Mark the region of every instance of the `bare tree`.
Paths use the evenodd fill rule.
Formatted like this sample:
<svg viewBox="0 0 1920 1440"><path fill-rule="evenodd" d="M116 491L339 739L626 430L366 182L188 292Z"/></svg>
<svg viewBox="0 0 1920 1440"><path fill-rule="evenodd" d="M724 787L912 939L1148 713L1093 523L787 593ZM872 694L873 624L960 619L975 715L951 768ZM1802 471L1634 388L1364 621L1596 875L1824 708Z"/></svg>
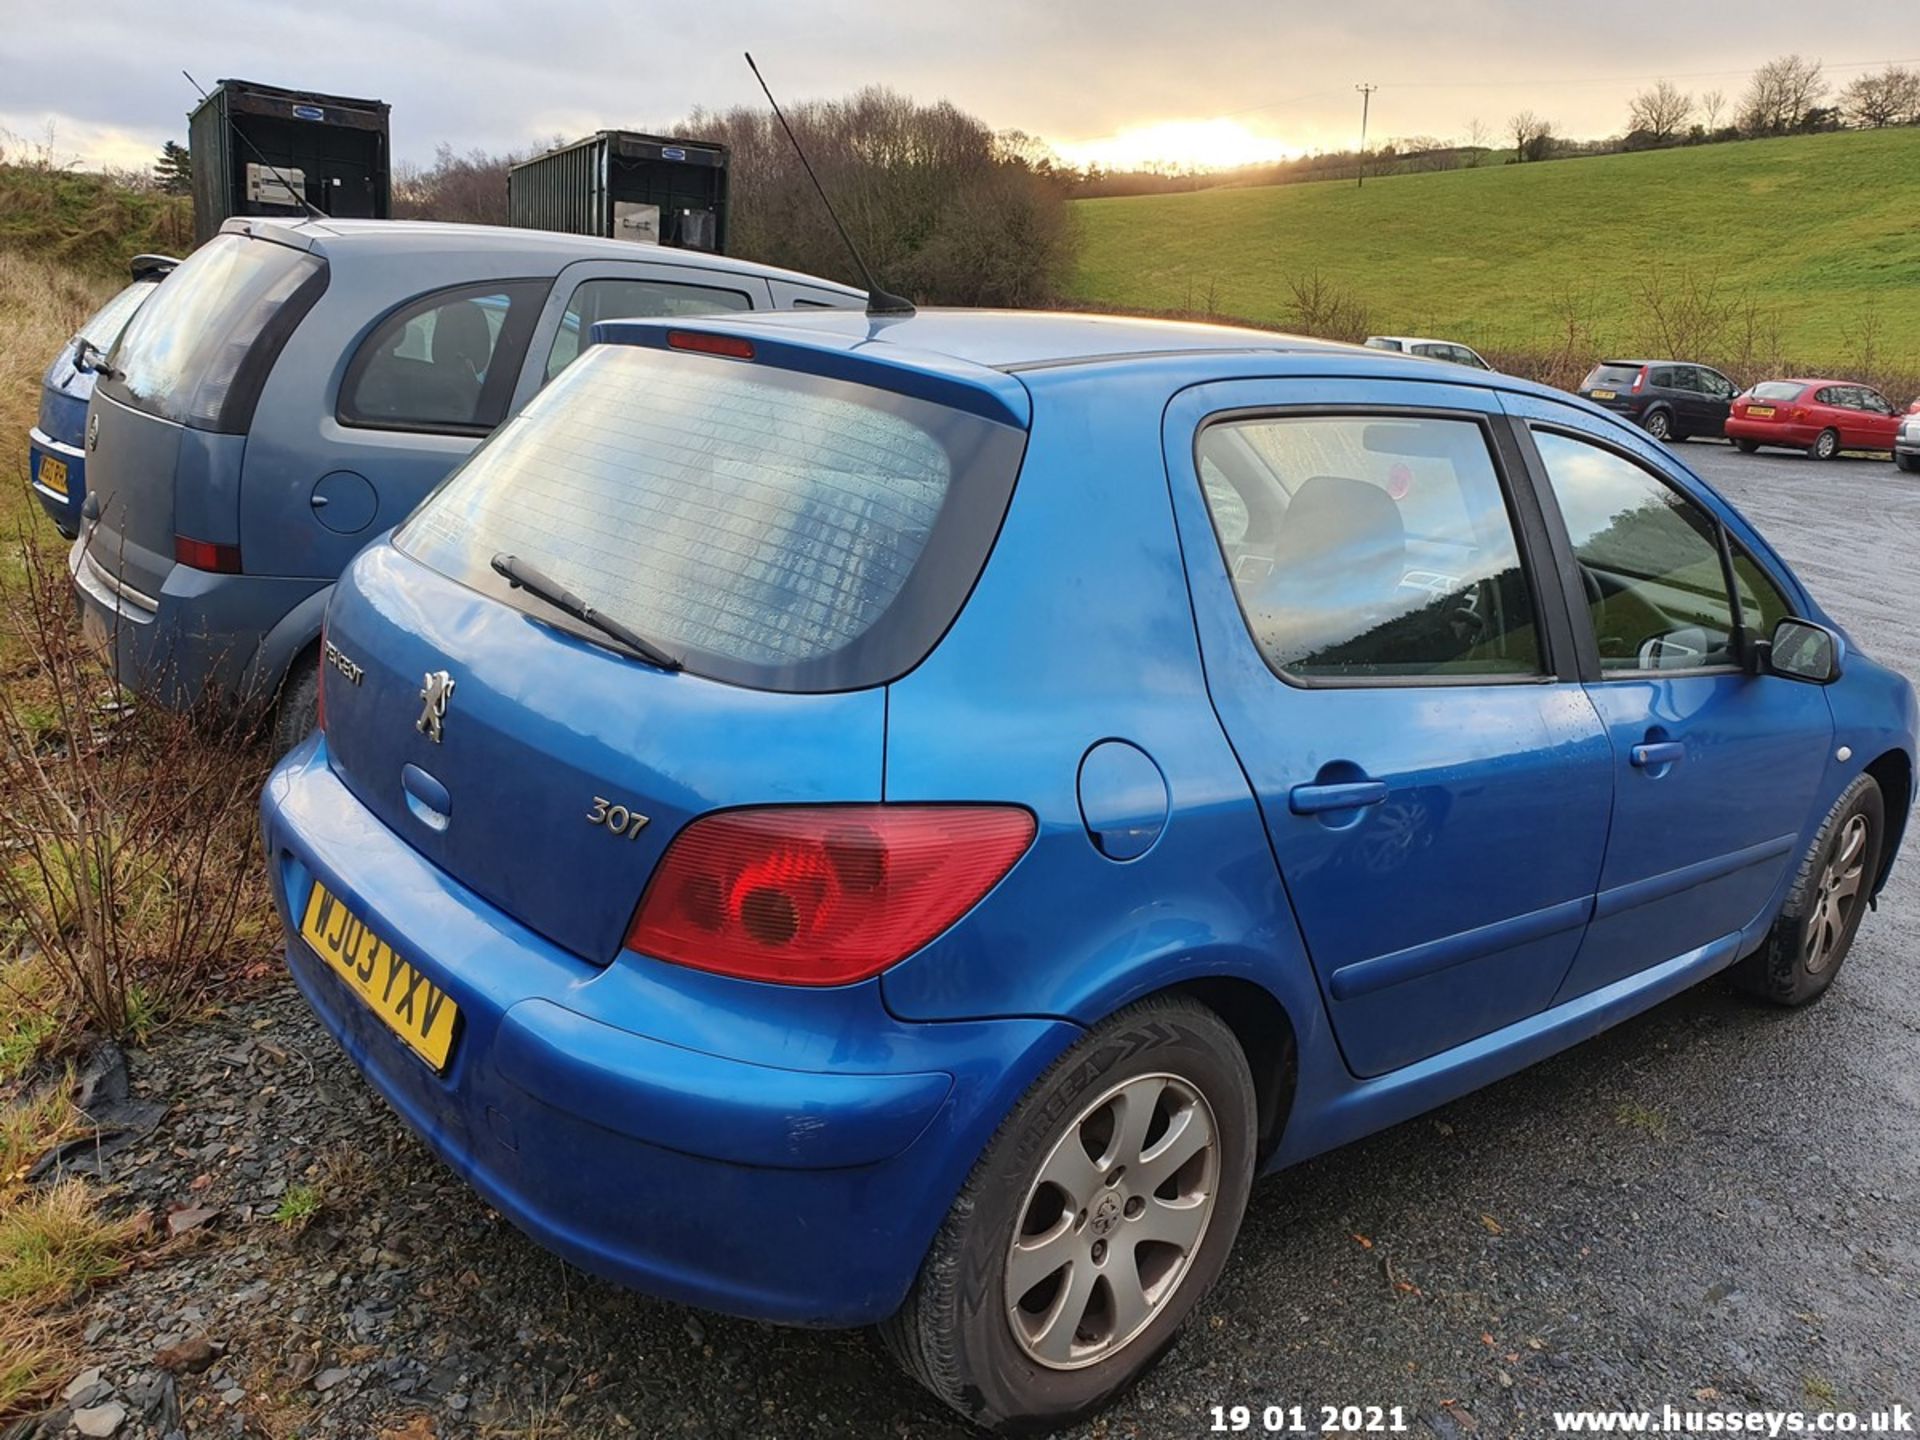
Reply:
<svg viewBox="0 0 1920 1440"><path fill-rule="evenodd" d="M1920 73L1890 64L1884 71L1859 75L1841 91L1838 103L1848 123L1863 128L1878 128L1920 120Z"/></svg>
<svg viewBox="0 0 1920 1440"><path fill-rule="evenodd" d="M1750 135L1786 134L1800 128L1811 110L1825 97L1828 88L1820 60L1807 60L1795 54L1776 58L1754 72L1742 101L1740 124Z"/></svg>
<svg viewBox="0 0 1920 1440"><path fill-rule="evenodd" d="M1479 117L1475 115L1469 122L1467 130L1467 144L1474 153L1469 162L1478 166L1482 157L1480 153L1488 149L1493 135L1493 129Z"/></svg>
<svg viewBox="0 0 1920 1440"><path fill-rule="evenodd" d="M1675 87L1669 80L1662 79L1652 87L1638 92L1630 101L1630 129L1644 132L1658 142L1668 142L1683 130L1694 110L1693 97Z"/></svg>
<svg viewBox="0 0 1920 1440"><path fill-rule="evenodd" d="M1704 92L1699 98L1699 108L1704 128L1710 134L1718 128L1720 117L1725 107L1726 97L1723 91L1718 88Z"/></svg>
<svg viewBox="0 0 1920 1440"><path fill-rule="evenodd" d="M1530 110L1523 110L1511 118L1508 124L1508 133L1513 137L1517 161L1522 162L1545 159L1552 152L1554 133L1552 122Z"/></svg>

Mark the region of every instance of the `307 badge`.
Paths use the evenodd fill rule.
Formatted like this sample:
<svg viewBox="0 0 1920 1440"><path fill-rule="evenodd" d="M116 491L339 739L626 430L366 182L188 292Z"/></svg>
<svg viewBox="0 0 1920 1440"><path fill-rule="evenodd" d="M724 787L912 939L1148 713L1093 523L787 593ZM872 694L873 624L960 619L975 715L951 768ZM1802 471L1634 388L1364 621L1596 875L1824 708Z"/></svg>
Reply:
<svg viewBox="0 0 1920 1440"><path fill-rule="evenodd" d="M458 1006L417 968L402 958L316 880L309 894L301 925L301 936L402 1040L438 1071L444 1069L451 1048L458 1014Z"/></svg>

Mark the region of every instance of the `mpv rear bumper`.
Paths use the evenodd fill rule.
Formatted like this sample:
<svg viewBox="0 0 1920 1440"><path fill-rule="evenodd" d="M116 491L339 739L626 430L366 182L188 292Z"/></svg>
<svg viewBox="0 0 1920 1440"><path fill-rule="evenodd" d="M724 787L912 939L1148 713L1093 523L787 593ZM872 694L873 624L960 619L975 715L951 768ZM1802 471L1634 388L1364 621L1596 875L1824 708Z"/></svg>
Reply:
<svg viewBox="0 0 1920 1440"><path fill-rule="evenodd" d="M668 1299L780 1323L853 1326L875 1322L896 1309L969 1167L1030 1081L1080 1032L1067 1022L1037 1019L905 1024L886 1013L877 982L817 991L735 981L625 954L604 969L578 960L475 897L389 832L331 772L321 734L283 760L262 795L263 842L296 983L355 1064L438 1156L532 1238L583 1268ZM299 938L298 919L315 878L458 1005L461 1017L444 1073L435 1073Z"/></svg>
<svg viewBox="0 0 1920 1440"><path fill-rule="evenodd" d="M83 533L69 552L68 562L88 643L122 686L180 711L204 704L226 713L268 703L275 697L255 678L261 643L273 625L328 582L212 573L176 563L156 593L141 591L115 572L112 555L94 552L91 533Z"/></svg>

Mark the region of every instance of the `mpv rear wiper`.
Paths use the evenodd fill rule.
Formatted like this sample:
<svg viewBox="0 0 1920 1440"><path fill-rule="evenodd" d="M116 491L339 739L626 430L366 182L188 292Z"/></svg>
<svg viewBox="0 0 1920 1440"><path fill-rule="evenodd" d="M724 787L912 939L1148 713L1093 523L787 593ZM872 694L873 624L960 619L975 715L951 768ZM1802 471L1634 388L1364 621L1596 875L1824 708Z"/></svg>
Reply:
<svg viewBox="0 0 1920 1440"><path fill-rule="evenodd" d="M682 669L682 663L614 618L601 614L579 597L529 562L503 552L492 556L491 567L515 588L523 588L554 607L611 637L640 658L661 669L671 671Z"/></svg>

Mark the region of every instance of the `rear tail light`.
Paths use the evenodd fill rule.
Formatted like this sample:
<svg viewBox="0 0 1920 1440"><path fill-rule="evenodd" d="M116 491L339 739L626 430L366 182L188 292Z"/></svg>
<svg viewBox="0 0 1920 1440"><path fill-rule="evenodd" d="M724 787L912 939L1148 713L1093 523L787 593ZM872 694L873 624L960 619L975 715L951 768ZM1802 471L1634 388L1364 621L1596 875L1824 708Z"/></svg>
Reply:
<svg viewBox="0 0 1920 1440"><path fill-rule="evenodd" d="M1631 387L1631 392L1636 394L1641 392L1648 379L1648 371L1647 367L1642 367L1636 375Z"/></svg>
<svg viewBox="0 0 1920 1440"><path fill-rule="evenodd" d="M235 574L241 573L241 552L239 546L199 540L176 534L174 541L174 557L176 562L197 569L214 573Z"/></svg>
<svg viewBox="0 0 1920 1440"><path fill-rule="evenodd" d="M640 902L625 939L628 948L675 964L751 979L801 985L834 985L868 978L916 951L949 927L1001 879L1031 844L1036 825L1029 811L1005 806L865 805L746 810L716 813L691 822L672 841Z"/></svg>

